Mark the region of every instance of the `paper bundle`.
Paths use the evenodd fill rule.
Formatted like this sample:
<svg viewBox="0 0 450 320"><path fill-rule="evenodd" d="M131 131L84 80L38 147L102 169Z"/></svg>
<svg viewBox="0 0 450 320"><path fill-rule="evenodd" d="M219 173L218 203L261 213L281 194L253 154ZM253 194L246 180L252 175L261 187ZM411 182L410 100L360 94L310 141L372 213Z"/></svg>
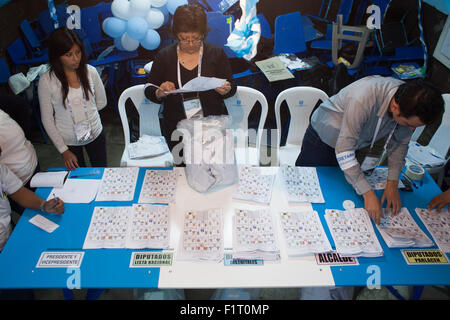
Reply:
<svg viewBox="0 0 450 320"><path fill-rule="evenodd" d="M401 208L401 211L396 215L392 217L390 213L385 214L385 217L380 219L380 225L375 225L389 248L408 247L429 247L434 245L433 243L419 227L411 216L407 208Z"/></svg>
<svg viewBox="0 0 450 320"><path fill-rule="evenodd" d="M275 260L280 260L280 251L274 225L274 221L270 211L268 210L246 210L236 209L233 218L233 258L240 259L252 259Z"/></svg>
<svg viewBox="0 0 450 320"><path fill-rule="evenodd" d="M383 255L383 251L374 231L370 218L366 210L362 208L356 208L343 211L340 210L330 209L325 210L325 218L334 241L336 250L340 255L345 256L378 257Z"/></svg>

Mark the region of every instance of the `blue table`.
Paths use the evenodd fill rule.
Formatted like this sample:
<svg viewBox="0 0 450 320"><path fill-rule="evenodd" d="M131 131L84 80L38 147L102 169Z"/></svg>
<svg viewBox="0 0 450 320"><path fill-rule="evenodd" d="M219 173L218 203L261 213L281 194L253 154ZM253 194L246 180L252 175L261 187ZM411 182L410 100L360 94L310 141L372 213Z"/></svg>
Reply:
<svg viewBox="0 0 450 320"><path fill-rule="evenodd" d="M450 265L417 265L407 266L400 249L389 249L373 223L378 238L384 252L384 256L376 258L358 258L360 266L350 267L331 267L336 286L365 286L368 279L373 272L374 266L379 268L381 277L381 285L450 285ZM342 210L342 195L355 203L356 207L365 207L362 197L357 196L350 184L346 183L343 173L337 168L322 167L324 168L317 168L326 203L313 205L321 217L323 225L327 226L324 217L326 208L337 208ZM426 208L430 200L441 192L437 185L427 172L422 186L412 192L400 191L402 206L407 208L420 228L432 239L430 234L415 212L415 208ZM329 240L334 248L331 235L325 226ZM376 191L380 199L383 191ZM439 249L436 246L428 249ZM450 254L446 253L449 259Z"/></svg>
<svg viewBox="0 0 450 320"><path fill-rule="evenodd" d="M359 265L334 267L318 266L313 258L289 258L282 246L281 262L275 263L265 262L264 266L250 266L226 267L223 263L197 262L177 262L176 255L183 214L174 214L171 223L171 246L170 251L174 253L173 265L169 267L129 268L132 252L149 250L123 249L99 249L83 250L82 246L89 226L94 206L130 206L137 203L146 168L140 168L134 199L127 202L93 202L89 204L66 204L66 211L64 215L43 215L61 226L50 235L27 221L39 212L35 210L25 210L0 256L0 288L10 289L33 288L69 288L76 275L82 288L183 288L258 287L345 286L365 286L375 267L380 273L380 285L450 285L450 265L407 265L403 257L400 249L388 249L376 228L375 231L384 250L384 256L377 258L358 258ZM352 200L358 208L363 206L362 198L358 196L347 182L339 168L319 167L317 169L326 204L314 204L313 208L318 212L330 242L334 245L324 218L325 209L343 209L342 204L344 200ZM200 194L192 190L185 181L183 168L176 168L181 174L177 191L177 210L224 205L224 217L232 213L231 196L236 185L228 187L206 194ZM430 176L427 173L422 186L410 193L401 191L402 204L407 208L422 230L431 238L425 227L415 213L415 207L425 207L432 197L441 192ZM80 269L52 268L36 268L41 252L64 251L85 252ZM273 213L288 206L278 176L272 197L271 208ZM231 239L231 218L224 225L224 248L230 247ZM45 199L50 194L51 188L40 188L36 192ZM93 168L81 168L71 175L92 172ZM89 179L100 179L103 172L101 167L98 176L90 176ZM283 242L279 233L280 247Z"/></svg>

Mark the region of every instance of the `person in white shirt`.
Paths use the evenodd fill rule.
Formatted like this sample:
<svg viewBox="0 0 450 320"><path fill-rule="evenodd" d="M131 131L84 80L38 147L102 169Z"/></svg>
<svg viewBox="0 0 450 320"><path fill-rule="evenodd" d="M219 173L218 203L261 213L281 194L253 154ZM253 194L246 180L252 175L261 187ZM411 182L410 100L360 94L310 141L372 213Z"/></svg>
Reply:
<svg viewBox="0 0 450 320"><path fill-rule="evenodd" d="M48 40L50 70L41 76L38 87L38 92L43 126L57 149L62 155L65 166L72 170L86 165L83 154L83 146L89 157L91 165L95 167L107 167L106 150L106 138L98 111L105 107L107 102L104 86L96 69L92 66L87 64L87 60L82 41L76 32L65 27L54 30Z"/></svg>
<svg viewBox="0 0 450 320"><path fill-rule="evenodd" d="M38 165L38 161L35 149L28 139L26 139L24 132L15 120L12 119L7 113L0 109L0 145L3 151L3 152L0 156L0 163L6 166L22 181L23 185L27 185L34 173Z"/></svg>
<svg viewBox="0 0 450 320"><path fill-rule="evenodd" d="M8 167L21 181L22 185L32 190L29 185L32 177L40 168L36 152L32 144L26 138L24 132L17 122L13 119L4 111L0 109L0 148L4 151L0 156L0 163ZM21 215L25 209L12 199L9 199L12 210Z"/></svg>
<svg viewBox="0 0 450 320"><path fill-rule="evenodd" d="M58 198L52 199L45 201L28 189L22 186L21 180L10 170L4 165L0 164L0 252L1 252L11 232L11 210L8 198L9 197L24 207L43 211L49 213L53 212L59 214L65 213L64 202Z"/></svg>

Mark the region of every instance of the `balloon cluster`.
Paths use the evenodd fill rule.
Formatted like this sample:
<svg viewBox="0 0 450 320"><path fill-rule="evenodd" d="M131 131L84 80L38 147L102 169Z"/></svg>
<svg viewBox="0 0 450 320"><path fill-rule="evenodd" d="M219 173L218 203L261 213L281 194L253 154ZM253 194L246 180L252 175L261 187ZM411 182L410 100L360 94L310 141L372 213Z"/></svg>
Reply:
<svg viewBox="0 0 450 320"><path fill-rule="evenodd" d="M161 40L159 33L155 30L166 24L169 20L169 13L173 15L178 6L188 4L187 0L112 0L111 9L113 16L108 18L103 21L102 28L105 33L114 39L114 43L117 49L127 51L135 51L140 45L147 50L153 50L159 47Z"/></svg>

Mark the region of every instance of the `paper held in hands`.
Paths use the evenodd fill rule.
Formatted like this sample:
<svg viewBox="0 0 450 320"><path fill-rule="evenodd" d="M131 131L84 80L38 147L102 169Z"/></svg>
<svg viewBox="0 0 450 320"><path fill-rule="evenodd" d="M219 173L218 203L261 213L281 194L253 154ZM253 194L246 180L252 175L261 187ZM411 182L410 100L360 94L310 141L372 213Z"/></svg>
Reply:
<svg viewBox="0 0 450 320"><path fill-rule="evenodd" d="M170 94L190 92L194 92L212 90L222 86L226 81L226 79L221 79L213 77L206 77L200 76L193 79L188 82L181 88L173 91L167 92L166 93L166 94Z"/></svg>

